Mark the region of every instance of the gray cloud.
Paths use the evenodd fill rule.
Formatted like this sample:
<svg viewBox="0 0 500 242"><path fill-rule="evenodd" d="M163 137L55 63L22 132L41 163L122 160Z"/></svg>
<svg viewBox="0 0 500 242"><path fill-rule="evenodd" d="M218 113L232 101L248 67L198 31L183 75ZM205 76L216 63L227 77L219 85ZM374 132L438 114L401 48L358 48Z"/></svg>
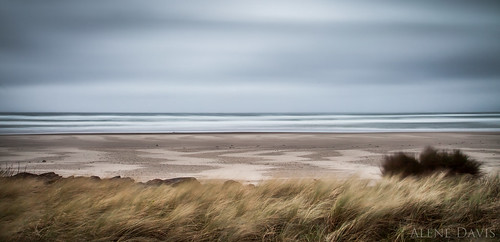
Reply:
<svg viewBox="0 0 500 242"><path fill-rule="evenodd" d="M212 112L259 111L410 111L500 111L500 103L496 97L500 95L500 5L495 1L335 1L168 1L122 1L0 1L0 111L208 111Z"/></svg>

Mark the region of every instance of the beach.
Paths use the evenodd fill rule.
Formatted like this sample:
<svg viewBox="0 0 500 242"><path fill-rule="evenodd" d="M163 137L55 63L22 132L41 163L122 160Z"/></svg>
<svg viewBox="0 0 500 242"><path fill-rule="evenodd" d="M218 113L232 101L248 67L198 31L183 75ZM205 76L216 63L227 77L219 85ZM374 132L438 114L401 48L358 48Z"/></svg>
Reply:
<svg viewBox="0 0 500 242"><path fill-rule="evenodd" d="M400 151L417 154L428 145L447 150L459 149L471 157L484 163L483 171L487 173L497 173L500 169L500 132L419 132L415 133L204 133L160 134L62 134L40 135L0 135L0 165L4 168L35 173L54 172L65 177L71 176L130 177L137 181L146 181L157 178L162 179L189 176L202 180L215 179L240 181L244 183L257 183L263 180L289 178L337 178L341 179L354 176L364 179L380 179L380 163L385 155Z"/></svg>

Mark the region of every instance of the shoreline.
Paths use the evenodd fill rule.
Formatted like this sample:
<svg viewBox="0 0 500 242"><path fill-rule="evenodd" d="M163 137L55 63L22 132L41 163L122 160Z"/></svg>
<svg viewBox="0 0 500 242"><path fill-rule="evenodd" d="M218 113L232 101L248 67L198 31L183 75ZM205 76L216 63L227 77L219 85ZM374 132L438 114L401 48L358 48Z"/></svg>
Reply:
<svg viewBox="0 0 500 242"><path fill-rule="evenodd" d="M400 151L417 154L426 146L430 145L440 149L460 149L473 158L485 163L484 167L488 173L500 170L500 132L436 132L366 133L256 132L233 132L229 133L154 133L66 134L0 135L0 166L5 167L10 165L26 167L26 171L35 173L54 172L64 176L89 176L112 177L116 176L129 177L139 181L187 176L203 180L207 179L236 180L246 183L253 183L268 179L295 178L342 178L357 175L363 179L380 179L379 164L384 155Z"/></svg>
<svg viewBox="0 0 500 242"><path fill-rule="evenodd" d="M263 131L254 132L250 131L230 131L226 132L214 131L215 132L210 131L202 132L197 131L195 132L115 132L72 132L64 133L66 132L58 133L12 133L0 134L0 137L5 136L20 136L43 135L195 135L214 134L218 135L229 134L321 134L325 135L358 134L426 134L473 134L477 133L484 134L500 135L500 131L391 131L369 132L365 131L355 132L345 131L347 132L314 132L308 131L300 132L302 131L289 132L271 131L267 132Z"/></svg>
<svg viewBox="0 0 500 242"><path fill-rule="evenodd" d="M500 113L435 113L313 113L281 113L276 113L134 113L123 113L119 114L107 113L48 113L0 114L1 125L0 133L7 134L21 134L25 135L34 134L122 134L126 133L137 134L163 134L188 133L192 134L249 133L371 133L428 132L500 132Z"/></svg>

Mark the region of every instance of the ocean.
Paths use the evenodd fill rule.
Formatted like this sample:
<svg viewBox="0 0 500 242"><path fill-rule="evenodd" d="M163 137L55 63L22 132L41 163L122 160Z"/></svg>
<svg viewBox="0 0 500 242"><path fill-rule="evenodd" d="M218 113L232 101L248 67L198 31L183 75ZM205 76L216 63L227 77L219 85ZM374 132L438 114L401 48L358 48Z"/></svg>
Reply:
<svg viewBox="0 0 500 242"><path fill-rule="evenodd" d="M227 132L323 132L346 133L377 132L440 132L473 131L500 131L500 113L381 113L373 114L325 113L0 113L0 134L45 134L68 133L164 133Z"/></svg>

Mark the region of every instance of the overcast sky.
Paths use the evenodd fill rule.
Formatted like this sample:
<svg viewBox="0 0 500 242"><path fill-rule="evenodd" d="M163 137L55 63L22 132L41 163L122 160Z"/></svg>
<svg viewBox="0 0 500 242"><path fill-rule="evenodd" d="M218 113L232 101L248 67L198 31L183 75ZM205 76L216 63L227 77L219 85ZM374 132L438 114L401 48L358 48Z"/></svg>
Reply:
<svg viewBox="0 0 500 242"><path fill-rule="evenodd" d="M274 0L222 1L194 0L164 1L96 0L74 1L0 0L0 111L139 112L421 112L500 111L500 1L473 0L364 1L354 0L336 1Z"/></svg>

